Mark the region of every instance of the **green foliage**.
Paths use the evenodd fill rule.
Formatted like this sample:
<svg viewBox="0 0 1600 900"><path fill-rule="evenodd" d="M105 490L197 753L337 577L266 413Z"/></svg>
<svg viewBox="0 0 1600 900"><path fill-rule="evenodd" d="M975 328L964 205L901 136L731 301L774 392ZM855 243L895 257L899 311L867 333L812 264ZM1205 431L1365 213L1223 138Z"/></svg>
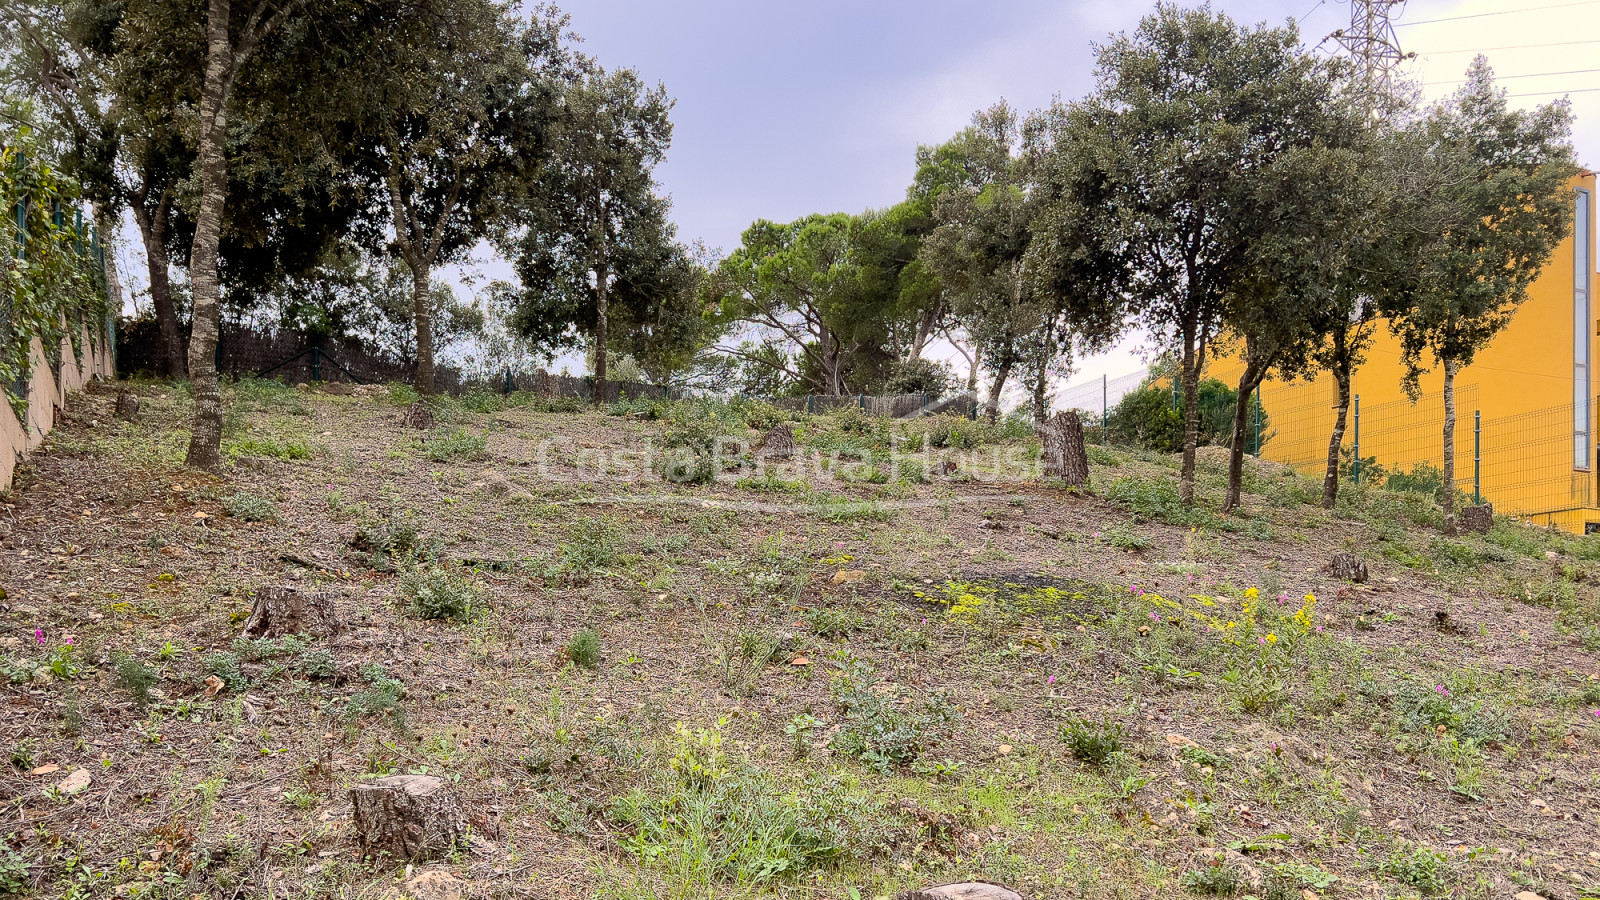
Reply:
<svg viewBox="0 0 1600 900"><path fill-rule="evenodd" d="M275 503L266 498L246 492L240 491L232 495L224 501L224 506L230 516L249 522L277 522L279 517L279 511Z"/></svg>
<svg viewBox="0 0 1600 900"><path fill-rule="evenodd" d="M1131 513L1135 522L1158 521L1169 524L1188 527L1209 524L1212 517L1206 512L1184 505L1179 498L1177 483L1158 477L1128 477L1116 479L1107 489L1105 495L1108 502Z"/></svg>
<svg viewBox="0 0 1600 900"><path fill-rule="evenodd" d="M399 680L392 678L381 664L371 663L362 666L359 672L361 678L368 683L368 687L352 695L346 703L340 715L348 723L371 717L387 717L398 729L405 730L406 720L401 702L405 694L404 686Z"/></svg>
<svg viewBox="0 0 1600 900"><path fill-rule="evenodd" d="M413 522L405 519L391 517L382 521L365 523L359 526L351 542L352 548L367 554L375 567L382 567L389 563L429 558L435 555L434 549L429 541L425 540Z"/></svg>
<svg viewBox="0 0 1600 900"><path fill-rule="evenodd" d="M660 872L673 887L673 896L710 896L724 892L720 887L746 888L770 882L791 881L831 865L847 855L872 828L872 814L821 783L809 781L797 791L778 785L758 771L735 766L724 754L720 729L690 729L676 725L677 743L670 765L646 784L628 793L612 806L607 816L625 831L624 848L643 863Z"/></svg>
<svg viewBox="0 0 1600 900"><path fill-rule="evenodd" d="M129 692L137 706L142 708L149 703L151 689L158 681L157 671L131 655L120 651L114 651L110 657L115 672L118 685Z"/></svg>
<svg viewBox="0 0 1600 900"><path fill-rule="evenodd" d="M24 896L29 892L31 883L30 872L31 864L27 856L5 844L0 844L0 896Z"/></svg>
<svg viewBox="0 0 1600 900"><path fill-rule="evenodd" d="M421 448L427 459L438 462L482 459L487 453L487 435L473 432L465 427L460 427L452 430L437 430L423 440Z"/></svg>
<svg viewBox="0 0 1600 900"><path fill-rule="evenodd" d="M401 579L400 592L407 601L413 614L425 619L443 619L461 622L470 620L481 605L482 589L478 584L454 569L443 565L415 566Z"/></svg>
<svg viewBox="0 0 1600 900"><path fill-rule="evenodd" d="M860 616L850 611L830 608L817 608L810 611L805 618L812 632L823 637L840 637L864 627Z"/></svg>
<svg viewBox="0 0 1600 900"><path fill-rule="evenodd" d="M83 672L77 658L77 649L72 644L65 644L52 649L47 659L47 668L58 679L65 681L71 681Z"/></svg>
<svg viewBox="0 0 1600 900"><path fill-rule="evenodd" d="M1510 713L1484 700L1473 698L1467 687L1438 684L1428 688L1409 683L1402 686L1394 699L1393 708L1400 727L1411 732L1432 731L1442 728L1464 740L1476 742L1505 741L1510 735L1512 720Z"/></svg>
<svg viewBox="0 0 1600 900"><path fill-rule="evenodd" d="M1126 729L1122 724L1108 721L1095 723L1081 716L1075 716L1064 722L1061 731L1062 737L1072 754L1081 761L1102 767L1116 754L1122 751L1127 735Z"/></svg>
<svg viewBox="0 0 1600 900"><path fill-rule="evenodd" d="M926 692L916 704L904 704L887 692L879 690L869 665L856 661L832 682L832 692L843 718L839 732L834 736L832 746L836 752L859 759L874 770L885 773L897 766L909 766L926 750L937 744L944 730L959 714L949 697L941 692Z"/></svg>
<svg viewBox="0 0 1600 900"><path fill-rule="evenodd" d="M31 342L37 337L53 363L59 363L60 348L69 337L76 357L84 358L80 335L86 332L95 347L105 340L110 311L103 272L96 263L87 228L78 229L74 213L80 197L80 185L40 159L27 129L22 130L20 142L0 144L0 211L4 212L0 259L0 387L20 421L26 421L26 396L17 396L12 387L30 377ZM25 252L19 257L13 252L18 228L16 212L22 198L28 198L24 223ZM57 227L52 216L59 203L64 222Z"/></svg>
<svg viewBox="0 0 1600 900"><path fill-rule="evenodd" d="M1448 888L1450 877L1448 858L1442 853L1420 846L1396 847L1388 858L1380 863L1378 867L1380 872L1415 888L1427 895L1442 893Z"/></svg>
<svg viewBox="0 0 1600 900"><path fill-rule="evenodd" d="M1233 869L1225 865L1219 860L1203 868L1186 871L1181 878L1182 885L1197 894L1213 896L1234 896L1239 891L1240 881L1238 873Z"/></svg>
<svg viewBox="0 0 1600 900"><path fill-rule="evenodd" d="M579 577L588 577L600 574L616 563L621 550L621 526L613 517L580 517L568 525L568 541L562 543L558 549L559 566L562 572Z"/></svg>
<svg viewBox="0 0 1600 900"><path fill-rule="evenodd" d="M249 684L248 679L241 670L238 656L230 652L212 652L203 656L201 661L206 671L220 679L228 690L236 692L244 690Z"/></svg>
<svg viewBox="0 0 1600 900"><path fill-rule="evenodd" d="M599 664L601 657L601 643L599 633L590 627L576 633L566 644L565 653L574 664L587 669L593 669Z"/></svg>
<svg viewBox="0 0 1600 900"><path fill-rule="evenodd" d="M249 436L228 441L224 448L224 453L231 459L251 457L258 458L271 458L285 460L309 460L313 455L310 447L305 441L296 439L280 440L273 437L257 438Z"/></svg>
<svg viewBox="0 0 1600 900"><path fill-rule="evenodd" d="M322 679L332 677L337 671L337 664L331 652L323 649L314 649L306 651L299 656L297 663L297 667L301 674L310 679Z"/></svg>
<svg viewBox="0 0 1600 900"><path fill-rule="evenodd" d="M1406 492L1423 495L1442 502L1444 497L1443 473L1441 469L1426 462L1418 462L1408 471L1393 471L1382 482L1383 489L1396 492Z"/></svg>
<svg viewBox="0 0 1600 900"><path fill-rule="evenodd" d="M1151 378L1141 388L1126 394L1108 414L1106 424L1111 442L1121 445L1135 446L1161 453L1174 453L1182 450L1183 434L1183 399L1180 393L1175 407L1169 378L1165 386ZM1201 379L1198 388L1199 432L1197 446L1228 446L1231 442L1232 422L1238 397L1236 389L1217 379ZM1264 406L1261 413L1261 430L1263 447L1270 438L1270 418ZM1250 441L1246 451L1254 451L1254 415L1252 411Z"/></svg>

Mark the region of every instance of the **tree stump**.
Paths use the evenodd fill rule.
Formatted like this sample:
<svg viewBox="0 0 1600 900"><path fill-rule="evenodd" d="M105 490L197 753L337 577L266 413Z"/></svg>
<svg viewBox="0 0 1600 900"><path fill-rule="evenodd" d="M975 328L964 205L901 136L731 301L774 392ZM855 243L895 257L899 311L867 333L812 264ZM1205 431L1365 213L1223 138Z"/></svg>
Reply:
<svg viewBox="0 0 1600 900"><path fill-rule="evenodd" d="M1467 533L1486 534L1492 529L1494 512L1492 504L1485 504L1477 506L1468 506L1461 509L1458 524L1460 530Z"/></svg>
<svg viewBox="0 0 1600 900"><path fill-rule="evenodd" d="M1003 886L987 882L975 881L942 885L902 894L895 900L1024 900L1021 894Z"/></svg>
<svg viewBox="0 0 1600 900"><path fill-rule="evenodd" d="M770 430L762 439L760 447L756 454L758 459L790 459L796 452L796 441L791 427L787 425L779 425Z"/></svg>
<svg viewBox="0 0 1600 900"><path fill-rule="evenodd" d="M265 637L274 638L294 634L331 635L338 632L340 627L329 595L322 593L303 593L295 588L287 586L270 586L257 590L251 614L244 627L244 635L257 638Z"/></svg>
<svg viewBox="0 0 1600 900"><path fill-rule="evenodd" d="M1365 583L1369 576L1367 565L1361 558L1351 553L1342 552L1334 554L1330 562L1330 570L1333 577L1358 584Z"/></svg>
<svg viewBox="0 0 1600 900"><path fill-rule="evenodd" d="M435 417L429 408L419 401L408 406L403 414L401 422L403 426L420 430L427 430L433 428L435 424Z"/></svg>
<svg viewBox="0 0 1600 900"><path fill-rule="evenodd" d="M120 390L115 399L114 414L116 418L126 421L133 421L137 418L141 405L138 397L127 390Z"/></svg>
<svg viewBox="0 0 1600 900"><path fill-rule="evenodd" d="M1060 478L1067 486L1082 488L1089 486L1088 460L1081 422L1075 411L1061 411L1040 429L1043 445L1044 474L1048 477Z"/></svg>
<svg viewBox="0 0 1600 900"><path fill-rule="evenodd" d="M397 775L362 781L350 790L357 841L364 853L373 856L386 854L395 859L417 862L451 851L462 837L462 825L455 801L445 781L437 777L420 775Z"/></svg>

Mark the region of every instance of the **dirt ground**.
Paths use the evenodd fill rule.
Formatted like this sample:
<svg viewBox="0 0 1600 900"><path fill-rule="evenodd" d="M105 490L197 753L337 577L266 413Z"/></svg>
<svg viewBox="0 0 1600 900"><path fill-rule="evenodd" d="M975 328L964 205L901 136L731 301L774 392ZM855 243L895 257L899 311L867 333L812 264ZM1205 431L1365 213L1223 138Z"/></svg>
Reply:
<svg viewBox="0 0 1600 900"><path fill-rule="evenodd" d="M79 897L712 897L871 898L972 876L1009 885L1030 898L1222 895L1280 897L1600 897L1600 542L1500 521L1488 536L1445 537L1430 499L1351 489L1333 512L1316 506L1321 481L1252 464L1243 513L1216 515L1226 455L1202 453L1199 513L1175 507L1176 460L1127 448L1092 448L1092 490L1078 493L1028 475L1038 442L976 425L937 457L860 462L859 455L926 427L809 416L793 423L803 456L768 475L728 470L712 485L665 481L646 455L728 411L681 409L658 419L481 399L440 403L432 432L403 426L404 390L331 394L251 382L231 389L225 476L182 469L189 401L182 386L139 382L140 420L116 421L109 389L82 394L0 506L0 896ZM458 797L469 835L454 852L415 866L365 858L352 833L349 787L369 777L408 772L443 777ZM331 598L339 633L263 642L240 637L256 590L285 585ZM1340 551L1367 561L1365 585L1334 580L1326 565Z"/></svg>

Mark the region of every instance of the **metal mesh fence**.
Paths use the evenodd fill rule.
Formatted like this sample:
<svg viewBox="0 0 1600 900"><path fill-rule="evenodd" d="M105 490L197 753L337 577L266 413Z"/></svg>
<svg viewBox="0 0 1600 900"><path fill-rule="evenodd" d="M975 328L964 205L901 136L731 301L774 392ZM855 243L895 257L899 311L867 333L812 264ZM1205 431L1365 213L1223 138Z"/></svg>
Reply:
<svg viewBox="0 0 1600 900"><path fill-rule="evenodd" d="M1146 368L1132 373L1114 378L1105 377L1070 384L1055 397L1055 408L1080 411L1087 425L1091 420L1097 425L1110 408L1114 407L1128 394L1138 389L1150 376L1150 370Z"/></svg>
<svg viewBox="0 0 1600 900"><path fill-rule="evenodd" d="M976 416L979 404L973 394L962 394L946 398L937 398L921 393L890 395L809 395L794 397L771 398L767 401L779 408L798 412L823 413L856 408L869 416L907 418L925 415L958 415L969 418Z"/></svg>

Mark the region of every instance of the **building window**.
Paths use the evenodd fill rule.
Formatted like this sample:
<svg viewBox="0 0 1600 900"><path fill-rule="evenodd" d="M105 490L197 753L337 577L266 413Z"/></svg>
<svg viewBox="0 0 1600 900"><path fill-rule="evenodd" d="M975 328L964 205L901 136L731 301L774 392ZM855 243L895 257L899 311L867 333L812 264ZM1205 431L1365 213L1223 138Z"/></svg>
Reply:
<svg viewBox="0 0 1600 900"><path fill-rule="evenodd" d="M1579 189L1576 193L1574 239L1574 375L1573 397L1574 405L1574 468L1582 470L1589 470L1591 449L1591 394L1590 361L1591 336L1590 289L1591 277L1590 192Z"/></svg>

